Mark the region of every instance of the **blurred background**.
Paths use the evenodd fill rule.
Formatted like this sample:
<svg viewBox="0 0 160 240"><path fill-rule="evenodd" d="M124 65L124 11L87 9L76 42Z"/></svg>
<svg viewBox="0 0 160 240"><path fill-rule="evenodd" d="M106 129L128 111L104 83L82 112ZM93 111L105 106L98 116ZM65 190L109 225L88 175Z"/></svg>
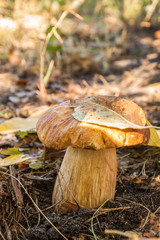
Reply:
<svg viewBox="0 0 160 240"><path fill-rule="evenodd" d="M21 104L20 96L26 97L25 93L17 94L15 89L23 90L30 92L27 96L28 100L23 100L22 105L30 100L31 91L38 93L40 89L40 96L48 103L56 101L62 101L67 98L72 98L96 94L104 94L120 96L125 95L135 99L138 102L143 102L147 99L159 101L159 94L160 52L160 1L156 0L144 0L140 1L136 0L81 0L77 1L53 0L1 0L0 5L0 93L5 95L5 100L10 101L14 104ZM48 93L51 97L45 97ZM5 102L3 97L0 101Z"/></svg>

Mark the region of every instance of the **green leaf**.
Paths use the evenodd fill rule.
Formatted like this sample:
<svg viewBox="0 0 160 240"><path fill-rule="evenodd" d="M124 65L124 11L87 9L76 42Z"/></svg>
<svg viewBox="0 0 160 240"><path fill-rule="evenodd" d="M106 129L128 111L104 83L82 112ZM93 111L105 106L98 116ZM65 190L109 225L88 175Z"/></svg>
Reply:
<svg viewBox="0 0 160 240"><path fill-rule="evenodd" d="M49 44L47 47L47 51L54 52L61 51L62 50L62 46L60 45L56 45L56 46Z"/></svg>
<svg viewBox="0 0 160 240"><path fill-rule="evenodd" d="M9 148L1 150L1 154L6 155L11 155L22 154L19 152L19 148L15 147L11 148Z"/></svg>
<svg viewBox="0 0 160 240"><path fill-rule="evenodd" d="M22 139L29 134L27 133L29 132L20 131L16 134Z"/></svg>
<svg viewBox="0 0 160 240"><path fill-rule="evenodd" d="M51 24L47 29L46 31L46 35L48 35L48 33L50 33L53 27Z"/></svg>
<svg viewBox="0 0 160 240"><path fill-rule="evenodd" d="M21 131L17 132L17 136L18 136L22 139L29 134L36 133L36 130L31 130L33 131L26 131L28 132Z"/></svg>
<svg viewBox="0 0 160 240"><path fill-rule="evenodd" d="M64 0L58 0L58 4L59 2L60 6L64 6L66 3L66 1Z"/></svg>
<svg viewBox="0 0 160 240"><path fill-rule="evenodd" d="M84 16L83 21L85 22L89 22L91 19L91 17L89 16Z"/></svg>
<svg viewBox="0 0 160 240"><path fill-rule="evenodd" d="M52 25L48 27L46 31L46 35L48 35L51 31L54 26L53 27ZM55 34L53 34L50 39L51 40L53 40L57 38L53 35ZM61 34L61 32L59 28L56 29L56 30L58 34Z"/></svg>
<svg viewBox="0 0 160 240"><path fill-rule="evenodd" d="M42 167L38 162L33 162L29 164L29 167L36 170Z"/></svg>

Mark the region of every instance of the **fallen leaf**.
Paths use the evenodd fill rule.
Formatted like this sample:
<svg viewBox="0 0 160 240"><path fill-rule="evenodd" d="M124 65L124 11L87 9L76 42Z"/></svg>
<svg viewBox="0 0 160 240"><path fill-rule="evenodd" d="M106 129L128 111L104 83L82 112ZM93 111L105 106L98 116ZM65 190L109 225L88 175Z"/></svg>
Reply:
<svg viewBox="0 0 160 240"><path fill-rule="evenodd" d="M160 217L156 216L154 213L150 213L149 219L148 222L149 228L149 232L147 232L142 235L145 235L143 236L148 238L155 237L157 234L159 237L160 227Z"/></svg>
<svg viewBox="0 0 160 240"><path fill-rule="evenodd" d="M33 162L29 164L29 167L36 170L42 167L38 162Z"/></svg>
<svg viewBox="0 0 160 240"><path fill-rule="evenodd" d="M160 175L158 175L155 179L155 181L160 183Z"/></svg>
<svg viewBox="0 0 160 240"><path fill-rule="evenodd" d="M43 106L41 107L36 108L36 110L32 113L31 117L27 118L23 118L17 117L7 120L0 124L0 134L6 134L16 132L18 131L25 132L32 130L36 128L36 124L40 116L51 107L47 106Z"/></svg>
<svg viewBox="0 0 160 240"><path fill-rule="evenodd" d="M160 132L159 134L160 131L153 128L150 128L150 139L148 145L158 147L160 147ZM147 120L147 125L150 126L151 126L150 122Z"/></svg>
<svg viewBox="0 0 160 240"><path fill-rule="evenodd" d="M23 168L28 167L29 163L28 165L28 162L21 162L18 164L18 168Z"/></svg>
<svg viewBox="0 0 160 240"><path fill-rule="evenodd" d="M28 132L21 131L17 132L17 135L22 139L29 134L37 132L35 131L37 130L32 130L30 131L26 131Z"/></svg>
<svg viewBox="0 0 160 240"><path fill-rule="evenodd" d="M76 203L66 200L64 200L58 204L58 212L65 214L69 213L70 212L75 212L79 210L80 208Z"/></svg>
<svg viewBox="0 0 160 240"><path fill-rule="evenodd" d="M1 154L6 155L15 155L20 154L19 149L20 148L14 147L13 148L9 148L1 150Z"/></svg>
<svg viewBox="0 0 160 240"><path fill-rule="evenodd" d="M83 234L81 234L77 237L73 236L72 239L75 240L84 240L85 238Z"/></svg>
<svg viewBox="0 0 160 240"><path fill-rule="evenodd" d="M20 154L15 154L17 155L12 155L3 159L0 159L0 167L8 166L10 165L17 164L17 163L25 161L30 159L32 158L28 155Z"/></svg>
<svg viewBox="0 0 160 240"><path fill-rule="evenodd" d="M126 129L130 128L135 129L154 128L154 126L150 125L146 126L142 126L135 124L131 122L115 111L105 106L100 104L97 102L92 102L92 101L91 97L90 99L82 99L76 103L70 104L72 105L69 106L74 107L73 117L77 120L82 121L87 123L96 124L102 126L112 127L120 129Z"/></svg>
<svg viewBox="0 0 160 240"><path fill-rule="evenodd" d="M21 131L25 132L30 130L36 128L36 124L38 120L38 118L24 118L16 117L5 121L1 124L0 125L0 134L6 134L15 132L20 131Z"/></svg>
<svg viewBox="0 0 160 240"><path fill-rule="evenodd" d="M160 30L158 30L154 32L154 34L155 38L160 39Z"/></svg>

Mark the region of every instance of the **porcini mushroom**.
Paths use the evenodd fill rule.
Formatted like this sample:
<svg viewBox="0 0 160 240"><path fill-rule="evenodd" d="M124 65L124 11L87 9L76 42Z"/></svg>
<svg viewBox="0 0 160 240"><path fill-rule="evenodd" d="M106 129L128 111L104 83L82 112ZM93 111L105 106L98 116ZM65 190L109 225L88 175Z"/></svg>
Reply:
<svg viewBox="0 0 160 240"><path fill-rule="evenodd" d="M39 138L48 148L59 149L67 148L53 191L53 204L61 200L67 200L72 202L76 201L81 206L88 208L94 208L100 206L106 199L113 199L115 194L117 171L116 148L118 147L135 145L140 144L147 144L149 139L150 132L148 128L143 128L146 124L146 120L144 112L138 105L131 101L123 98L110 97L104 96L94 96L89 98L79 99L72 102L68 101L53 107L43 114L37 124L37 131Z"/></svg>

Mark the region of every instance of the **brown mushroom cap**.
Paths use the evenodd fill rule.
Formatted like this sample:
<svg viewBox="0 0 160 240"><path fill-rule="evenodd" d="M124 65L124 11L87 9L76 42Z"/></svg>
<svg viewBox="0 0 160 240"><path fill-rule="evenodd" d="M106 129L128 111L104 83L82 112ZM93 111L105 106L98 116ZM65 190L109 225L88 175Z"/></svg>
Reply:
<svg viewBox="0 0 160 240"><path fill-rule="evenodd" d="M149 140L150 133L150 129L121 129L110 127L108 127L76 120L72 115L74 109L71 105L70 100L63 103L55 106L46 111L38 121L37 126L37 131L39 138L48 148L61 149L69 146L83 148L89 148L93 149L98 150L105 148L111 148L141 144L147 144ZM131 101L123 98L110 97L104 96L96 96L88 98L94 102L102 105L107 107L116 112L125 118L129 121L135 124L142 126L146 126L146 120L145 115L143 111L138 105Z"/></svg>

